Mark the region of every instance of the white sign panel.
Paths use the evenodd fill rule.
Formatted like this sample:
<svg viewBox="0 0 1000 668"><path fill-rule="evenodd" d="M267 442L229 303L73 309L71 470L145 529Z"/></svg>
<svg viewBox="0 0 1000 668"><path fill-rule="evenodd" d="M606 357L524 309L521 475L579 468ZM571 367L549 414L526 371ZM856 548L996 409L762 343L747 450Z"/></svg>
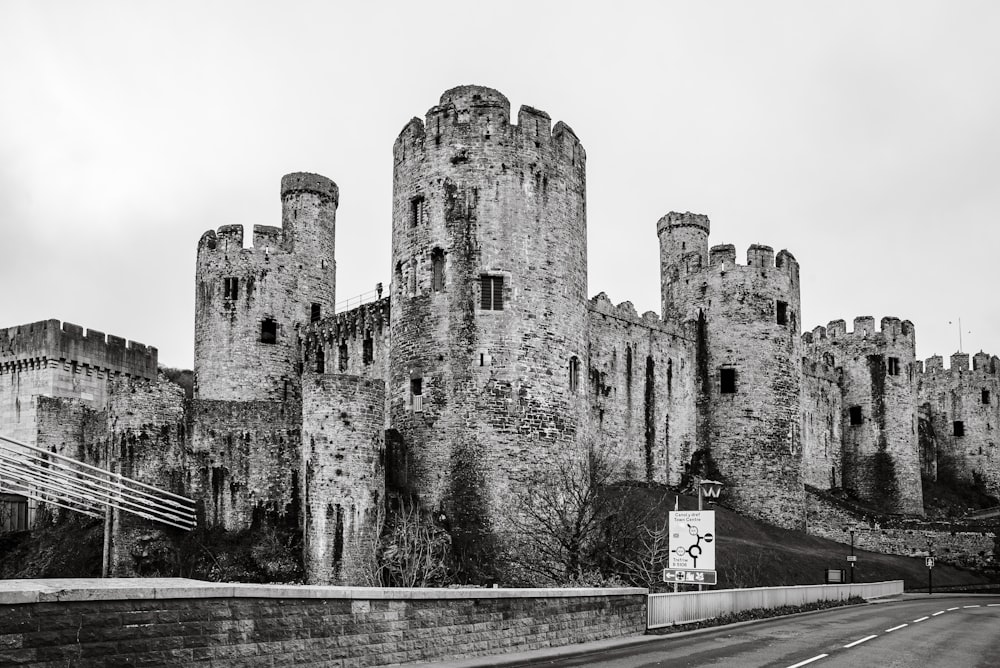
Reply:
<svg viewBox="0 0 1000 668"><path fill-rule="evenodd" d="M669 569L700 570L715 570L715 522L714 511L669 511L670 551Z"/></svg>

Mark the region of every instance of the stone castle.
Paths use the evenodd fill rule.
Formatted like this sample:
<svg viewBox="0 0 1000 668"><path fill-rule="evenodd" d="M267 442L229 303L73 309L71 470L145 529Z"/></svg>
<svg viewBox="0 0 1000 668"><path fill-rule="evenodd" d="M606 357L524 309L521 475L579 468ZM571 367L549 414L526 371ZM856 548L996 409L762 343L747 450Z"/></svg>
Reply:
<svg viewBox="0 0 1000 668"><path fill-rule="evenodd" d="M438 105L406 124L393 146L392 278L386 295L347 311L336 313L335 225L340 190L332 180L310 173L287 174L281 181L282 227L253 227L252 247L244 247L243 226L227 224L198 241L193 398L157 372L157 349L52 320L0 330L0 434L99 464L114 461L121 472L195 498L204 524L238 531L266 521L293 521L303 528L307 577L314 583L352 583L357 551L386 495L408 495L442 520L459 543L488 540L503 524L522 487L600 447L632 478L681 487L701 477L722 478L725 505L780 526L804 530L810 493L841 489L897 515L922 515L921 476L946 475L1000 495L1000 463L992 431L1000 422L1000 359L985 354L954 354L946 371L940 357L916 361L913 323L895 318L856 317L851 333L841 319L801 335L799 265L791 253L753 244L743 265L732 245L708 245L710 222L703 214L669 213L658 221L662 312L639 315L629 301L614 305L603 293L587 299L586 152L571 127L525 105L512 124L508 99L489 87L463 86L444 92Z"/></svg>

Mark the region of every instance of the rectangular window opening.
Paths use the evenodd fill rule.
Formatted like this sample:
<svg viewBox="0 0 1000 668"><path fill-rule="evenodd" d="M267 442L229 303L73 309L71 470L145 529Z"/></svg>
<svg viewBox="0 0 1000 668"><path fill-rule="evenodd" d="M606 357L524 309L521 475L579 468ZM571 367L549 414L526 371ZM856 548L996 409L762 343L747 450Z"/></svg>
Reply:
<svg viewBox="0 0 1000 668"><path fill-rule="evenodd" d="M260 342L267 344L275 344L277 336L277 322L272 318L265 318L261 324L261 329Z"/></svg>
<svg viewBox="0 0 1000 668"><path fill-rule="evenodd" d="M411 227L415 227L422 221L424 209L424 197L418 196L411 199L410 204L410 217Z"/></svg>
<svg viewBox="0 0 1000 668"><path fill-rule="evenodd" d="M787 302L781 301L776 301L776 321L778 325L787 325L787 309L788 305Z"/></svg>
<svg viewBox="0 0 1000 668"><path fill-rule="evenodd" d="M481 275L481 310L503 310L503 284L504 280L502 276Z"/></svg>
<svg viewBox="0 0 1000 668"><path fill-rule="evenodd" d="M569 388L571 392L576 392L579 385L579 360L577 356L572 356L569 361Z"/></svg>
<svg viewBox="0 0 1000 668"><path fill-rule="evenodd" d="M960 437L964 436L964 421L953 421L953 436Z"/></svg>
<svg viewBox="0 0 1000 668"><path fill-rule="evenodd" d="M861 425L863 422L862 410L861 406L850 406L849 411L850 425Z"/></svg>
<svg viewBox="0 0 1000 668"><path fill-rule="evenodd" d="M422 412L422 378L411 378L410 385L410 391L412 408L414 412Z"/></svg>
<svg viewBox="0 0 1000 668"><path fill-rule="evenodd" d="M348 347L346 341L340 344L338 352L339 372L345 372L348 370Z"/></svg>
<svg viewBox="0 0 1000 668"><path fill-rule="evenodd" d="M235 277L224 278L224 298L228 300L235 300L238 296L238 289L239 279Z"/></svg>
<svg viewBox="0 0 1000 668"><path fill-rule="evenodd" d="M720 368L720 392L723 394L729 394L736 393L736 368Z"/></svg>
<svg viewBox="0 0 1000 668"><path fill-rule="evenodd" d="M990 404L990 391L986 389L982 389L981 399L982 403L987 405Z"/></svg>
<svg viewBox="0 0 1000 668"><path fill-rule="evenodd" d="M889 357L887 361L887 371L888 375L899 375L900 371L900 361L898 357Z"/></svg>
<svg viewBox="0 0 1000 668"><path fill-rule="evenodd" d="M318 322L321 318L321 304L317 303L312 303L310 310L310 322Z"/></svg>
<svg viewBox="0 0 1000 668"><path fill-rule="evenodd" d="M439 292L444 289L444 276L445 264L444 253L441 249L437 248L431 253L432 265L432 291Z"/></svg>
<svg viewBox="0 0 1000 668"><path fill-rule="evenodd" d="M325 354L323 348L317 348L315 360L316 361L315 368L316 373L321 374L325 373Z"/></svg>
<svg viewBox="0 0 1000 668"><path fill-rule="evenodd" d="M373 339L369 334L363 341L363 364L371 364L373 361Z"/></svg>

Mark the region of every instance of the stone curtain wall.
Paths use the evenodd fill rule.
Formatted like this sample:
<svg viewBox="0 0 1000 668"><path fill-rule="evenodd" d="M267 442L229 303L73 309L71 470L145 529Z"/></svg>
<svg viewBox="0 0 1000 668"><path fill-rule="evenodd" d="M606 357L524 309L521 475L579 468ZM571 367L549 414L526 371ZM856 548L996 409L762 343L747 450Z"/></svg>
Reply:
<svg viewBox="0 0 1000 668"><path fill-rule="evenodd" d="M803 378L801 406L803 461L803 483L825 490L841 487L843 483L842 472L842 420L843 408L841 384L842 379L840 371L822 362L803 358Z"/></svg>
<svg viewBox="0 0 1000 668"><path fill-rule="evenodd" d="M255 517L261 518L266 514L282 516L299 512L292 502L297 495L298 473L301 468L301 406L298 402L236 401L211 401L195 399L192 403L193 428L188 462L191 484L187 494L204 505L204 518L199 517L207 526L236 530L249 528Z"/></svg>
<svg viewBox="0 0 1000 668"><path fill-rule="evenodd" d="M994 531L963 529L940 523L909 522L883 527L871 520L859 516L827 500L815 493L807 492L808 512L807 533L849 545L851 541L850 532L844 527L856 526L854 541L856 548L879 553L909 556L927 556L929 540L935 557L943 562L960 566L978 568L995 562L994 552L996 543L996 536Z"/></svg>
<svg viewBox="0 0 1000 668"><path fill-rule="evenodd" d="M646 622L646 589L504 590L359 589L252 585L220 585L188 580L111 580L103 581L7 581L0 584L0 664L36 668L55 665L206 665L216 666L320 664L347 667L393 665L513 652L644 633Z"/></svg>
<svg viewBox="0 0 1000 668"><path fill-rule="evenodd" d="M661 321L655 313L649 312L640 317L629 301L615 306L603 292L590 301L589 314L590 355L586 379L581 368L581 383L587 382L591 413L590 419L596 442L621 463L626 478L676 485L680 483L694 449L695 423L694 340L691 332Z"/></svg>

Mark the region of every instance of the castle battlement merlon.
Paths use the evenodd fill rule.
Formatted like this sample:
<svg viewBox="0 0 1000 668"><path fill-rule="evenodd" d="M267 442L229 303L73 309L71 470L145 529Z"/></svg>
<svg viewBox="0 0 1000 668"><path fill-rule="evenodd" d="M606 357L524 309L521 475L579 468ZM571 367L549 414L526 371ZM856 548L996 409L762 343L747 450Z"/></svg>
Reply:
<svg viewBox="0 0 1000 668"><path fill-rule="evenodd" d="M53 360L69 362L88 367L150 379L156 379L158 352L156 348L91 329L86 331L82 326L51 319L0 330L0 364L6 369L17 368L17 363L27 360Z"/></svg>
<svg viewBox="0 0 1000 668"><path fill-rule="evenodd" d="M525 155L530 156L533 152L550 153L577 168L583 169L586 154L577 135L567 123L559 121L552 125L551 116L542 110L525 105L519 108L516 125L510 122L510 102L502 93L488 87L467 85L448 90L441 97L439 103L428 110L423 121L415 116L403 127L394 145L394 156L397 163L430 147L449 149L476 141L488 142L517 141L526 151ZM465 158L459 151L452 159L459 162Z"/></svg>

